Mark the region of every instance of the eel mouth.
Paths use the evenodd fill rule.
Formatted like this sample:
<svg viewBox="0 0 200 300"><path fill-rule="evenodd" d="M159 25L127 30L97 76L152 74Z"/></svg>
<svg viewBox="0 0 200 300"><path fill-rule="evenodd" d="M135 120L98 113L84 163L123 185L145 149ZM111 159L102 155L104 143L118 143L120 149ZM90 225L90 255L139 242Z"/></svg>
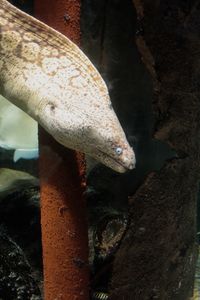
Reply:
<svg viewBox="0 0 200 300"><path fill-rule="evenodd" d="M99 149L96 149L97 151L94 156L95 160L96 159L105 165L109 167L115 171L120 173L124 173L128 171L133 170L135 167L134 154L131 162L127 158L125 163L120 158L118 159L103 151ZM128 161L129 161L129 163L127 163Z"/></svg>

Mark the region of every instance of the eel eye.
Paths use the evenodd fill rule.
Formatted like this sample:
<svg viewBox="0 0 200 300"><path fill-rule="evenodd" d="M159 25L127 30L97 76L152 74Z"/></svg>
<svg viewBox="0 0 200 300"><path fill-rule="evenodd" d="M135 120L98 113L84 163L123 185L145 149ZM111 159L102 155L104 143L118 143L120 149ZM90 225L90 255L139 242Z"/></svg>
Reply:
<svg viewBox="0 0 200 300"><path fill-rule="evenodd" d="M121 155L123 151L121 147L117 147L115 150L115 151L117 155Z"/></svg>

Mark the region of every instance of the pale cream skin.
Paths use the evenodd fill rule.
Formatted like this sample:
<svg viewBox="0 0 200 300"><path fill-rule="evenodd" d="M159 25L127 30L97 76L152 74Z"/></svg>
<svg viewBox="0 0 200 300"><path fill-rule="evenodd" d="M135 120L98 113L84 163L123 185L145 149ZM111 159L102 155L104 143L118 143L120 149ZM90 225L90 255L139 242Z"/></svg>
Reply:
<svg viewBox="0 0 200 300"><path fill-rule="evenodd" d="M19 10L4 0L0 0L0 94L26 112L37 121L60 143L69 148L81 151L87 154L116 171L122 173L135 167L135 153L128 143L122 128L112 107L107 88L101 76L89 60L78 47L67 38L53 29Z"/></svg>

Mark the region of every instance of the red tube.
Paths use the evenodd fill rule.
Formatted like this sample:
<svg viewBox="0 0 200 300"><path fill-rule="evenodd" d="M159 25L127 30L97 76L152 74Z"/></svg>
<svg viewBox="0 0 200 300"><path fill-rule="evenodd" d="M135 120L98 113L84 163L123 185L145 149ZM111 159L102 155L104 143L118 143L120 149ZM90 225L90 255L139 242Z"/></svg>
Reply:
<svg viewBox="0 0 200 300"><path fill-rule="evenodd" d="M87 228L85 203L82 196L85 185L85 164L83 156L60 145L41 128L39 130L40 152L40 169L41 191L41 219L42 233L43 253L44 275L44 300L89 300L89 279L88 256L88 247ZM35 16L39 19L63 33L75 42L79 44L80 40L80 1L74 0L59 0L55 1L39 0L35 0Z"/></svg>

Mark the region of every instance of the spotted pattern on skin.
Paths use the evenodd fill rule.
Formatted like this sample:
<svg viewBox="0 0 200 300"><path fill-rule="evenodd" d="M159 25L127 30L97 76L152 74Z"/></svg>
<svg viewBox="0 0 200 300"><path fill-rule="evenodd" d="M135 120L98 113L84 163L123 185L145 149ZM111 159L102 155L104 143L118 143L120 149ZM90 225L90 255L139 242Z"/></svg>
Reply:
<svg viewBox="0 0 200 300"><path fill-rule="evenodd" d="M44 72L50 75L56 74L57 71L59 67L59 59L57 58L48 57L44 57L44 59L42 61L42 68Z"/></svg>
<svg viewBox="0 0 200 300"><path fill-rule="evenodd" d="M13 52L17 47L21 41L21 37L19 33L15 31L11 31L7 30L8 31L3 31L1 34L1 40L0 44L1 46L0 51L4 53Z"/></svg>
<svg viewBox="0 0 200 300"><path fill-rule="evenodd" d="M21 33L22 43L27 39L27 35L30 41L30 36L32 36L32 39L40 45L40 55L37 62L40 66L42 64L41 60L45 57L61 57L66 58L66 52L68 57L71 62L72 59L79 64L81 63L82 67L84 67L82 71L85 72L89 72L92 78L94 75L94 84L100 83L102 86L102 80L101 76L97 73L95 68L81 55L76 52L77 48L75 45L71 45L71 41L67 41L67 39L63 36L57 32L49 31L49 33L41 22L34 23L34 26L32 26L33 18L27 21L27 15L21 13L19 10L11 8L11 5L8 10L8 3L4 0L0 0L0 4L2 2L5 8L4 12L2 9L2 16L4 16L8 24L7 31L9 31L11 26L13 26L13 18L15 18L15 28L17 33ZM6 31L6 26L4 29L2 25L1 30ZM106 87L104 85L103 90L105 91ZM20 55L18 53L18 58ZM20 29L23 28L23 30Z"/></svg>
<svg viewBox="0 0 200 300"><path fill-rule="evenodd" d="M107 88L101 76L89 60L77 46L64 36L53 29L21 11L10 4L5 0L0 0L0 93L6 98L15 104L26 112L36 120L59 142L67 147L87 153L101 162L119 172L123 172L134 167L135 161L134 153L127 141L122 128L112 108ZM121 155L118 155L119 149L123 149Z"/></svg>
<svg viewBox="0 0 200 300"><path fill-rule="evenodd" d="M22 42L21 51L21 58L26 60L29 61L33 61L33 62L37 61L39 55L40 47L37 43L31 42L27 42L29 43L24 42L23 44Z"/></svg>

